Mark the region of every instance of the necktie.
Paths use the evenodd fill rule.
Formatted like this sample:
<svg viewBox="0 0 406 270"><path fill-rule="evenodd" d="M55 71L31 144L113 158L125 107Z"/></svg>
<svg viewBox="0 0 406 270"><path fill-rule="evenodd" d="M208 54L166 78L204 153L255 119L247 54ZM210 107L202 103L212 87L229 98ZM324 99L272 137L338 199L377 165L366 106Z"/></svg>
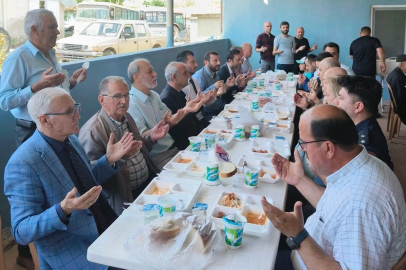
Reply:
<svg viewBox="0 0 406 270"><path fill-rule="evenodd" d="M189 80L193 87L194 91L196 94L197 96L197 91L196 87L192 78L189 79Z"/></svg>
<svg viewBox="0 0 406 270"><path fill-rule="evenodd" d="M73 168L75 172L79 184L84 192L85 193L91 189L94 185L90 181L85 178L85 174L83 172L84 165L81 160L76 151L70 142L66 142L64 148L67 150L72 163ZM94 204L89 207L89 209L92 213L96 223L99 234L102 234L107 228L107 224L105 216L101 210L101 208L97 200Z"/></svg>

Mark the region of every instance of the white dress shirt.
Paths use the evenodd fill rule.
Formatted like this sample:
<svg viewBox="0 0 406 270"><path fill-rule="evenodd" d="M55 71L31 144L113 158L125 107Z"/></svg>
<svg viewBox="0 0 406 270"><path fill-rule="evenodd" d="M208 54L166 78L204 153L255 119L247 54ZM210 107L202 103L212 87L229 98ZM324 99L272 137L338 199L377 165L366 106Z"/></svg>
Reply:
<svg viewBox="0 0 406 270"><path fill-rule="evenodd" d="M340 63L340 67L346 71L348 75L353 76L355 75L354 71L349 67L342 63Z"/></svg>
<svg viewBox="0 0 406 270"><path fill-rule="evenodd" d="M187 100L188 97L192 100L196 99L197 93L199 90L199 85L196 79L191 77L188 81L188 85L181 90L186 94L185 99ZM196 116L199 121L204 118L203 113L204 112L200 111L196 113ZM194 83L196 88L196 93L191 82L189 81L192 79Z"/></svg>
<svg viewBox="0 0 406 270"><path fill-rule="evenodd" d="M362 152L338 171L327 177L327 188L317 205L316 212L308 218L305 227L311 236L325 252L331 256L339 263L343 270L350 269L365 269L390 270L399 261L406 249L406 207L402 188L396 176L385 163L371 155L363 148ZM291 258L295 269L307 269L298 252L293 250Z"/></svg>

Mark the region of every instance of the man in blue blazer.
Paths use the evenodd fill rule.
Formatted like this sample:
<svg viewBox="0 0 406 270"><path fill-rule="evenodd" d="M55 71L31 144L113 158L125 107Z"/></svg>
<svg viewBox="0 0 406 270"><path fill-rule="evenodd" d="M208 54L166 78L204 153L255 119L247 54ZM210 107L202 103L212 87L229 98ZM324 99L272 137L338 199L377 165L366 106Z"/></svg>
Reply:
<svg viewBox="0 0 406 270"><path fill-rule="evenodd" d="M80 104L76 104L68 93L60 88L47 88L35 93L28 103L28 110L31 117L36 123L37 129L31 138L21 145L12 156L5 168L4 185L4 190L11 207L12 232L15 240L21 244L27 244L34 241L37 248L41 269L107 269L107 266L100 265L89 262L86 258L87 249L90 245L117 217L108 204L108 199L102 191L100 184L112 176L120 169L114 165L123 155L133 151L132 135L128 133L115 145L111 134L106 153L92 168L82 146L74 134L78 133L79 129L78 125Z"/></svg>
<svg viewBox="0 0 406 270"><path fill-rule="evenodd" d="M227 62L221 66L217 74L220 80L227 82L227 88L226 92L222 97L225 104L229 104L234 99L233 95L243 90L245 86L245 78L243 74L237 75L236 70L240 69L243 61L243 55L241 51L237 49L231 49L228 53L227 58ZM230 86L228 84L234 82L234 85Z"/></svg>

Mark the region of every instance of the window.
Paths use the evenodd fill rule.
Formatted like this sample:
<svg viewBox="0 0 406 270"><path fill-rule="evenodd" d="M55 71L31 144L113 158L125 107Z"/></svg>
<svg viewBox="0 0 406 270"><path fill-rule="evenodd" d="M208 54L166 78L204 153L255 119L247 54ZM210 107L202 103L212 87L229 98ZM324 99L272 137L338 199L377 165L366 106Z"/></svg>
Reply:
<svg viewBox="0 0 406 270"><path fill-rule="evenodd" d="M147 37L147 32L146 34L145 26L140 24L137 24L136 26L137 32L137 36L140 37Z"/></svg>
<svg viewBox="0 0 406 270"><path fill-rule="evenodd" d="M83 18L102 19L108 19L108 9L101 8L95 9L96 8L89 9L91 8L78 8L77 13L77 18Z"/></svg>
<svg viewBox="0 0 406 270"><path fill-rule="evenodd" d="M122 8L120 8L116 7L115 10L116 8L115 20L119 20L123 19L123 14L124 16Z"/></svg>
<svg viewBox="0 0 406 270"><path fill-rule="evenodd" d="M125 25L123 31L124 36L126 39L131 38L135 38L135 36L134 29L132 25Z"/></svg>
<svg viewBox="0 0 406 270"><path fill-rule="evenodd" d="M184 25L184 21L183 14L174 14L175 18L174 17L174 22L180 26L180 30L183 30L185 28Z"/></svg>

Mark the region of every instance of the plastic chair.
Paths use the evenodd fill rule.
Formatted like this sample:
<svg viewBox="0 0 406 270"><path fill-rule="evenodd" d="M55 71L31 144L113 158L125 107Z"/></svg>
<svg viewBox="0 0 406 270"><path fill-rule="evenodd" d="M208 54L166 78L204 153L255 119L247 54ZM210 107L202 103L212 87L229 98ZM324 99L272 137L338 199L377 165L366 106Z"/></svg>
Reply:
<svg viewBox="0 0 406 270"><path fill-rule="evenodd" d="M406 254L403 255L403 256L398 262L392 269L393 270L406 270Z"/></svg>
<svg viewBox="0 0 406 270"><path fill-rule="evenodd" d="M1 214L0 216L0 242L1 240L0 245L0 270L4 270L6 269L4 256L4 252L2 240L2 234L1 227L2 229Z"/></svg>
<svg viewBox="0 0 406 270"><path fill-rule="evenodd" d="M385 79L389 92L391 101L390 116L388 119L389 122L390 120L388 141L391 142L395 135L398 134L399 136L400 131L401 121L399 117L396 113L397 109L396 101L394 97L393 92L385 77Z"/></svg>

